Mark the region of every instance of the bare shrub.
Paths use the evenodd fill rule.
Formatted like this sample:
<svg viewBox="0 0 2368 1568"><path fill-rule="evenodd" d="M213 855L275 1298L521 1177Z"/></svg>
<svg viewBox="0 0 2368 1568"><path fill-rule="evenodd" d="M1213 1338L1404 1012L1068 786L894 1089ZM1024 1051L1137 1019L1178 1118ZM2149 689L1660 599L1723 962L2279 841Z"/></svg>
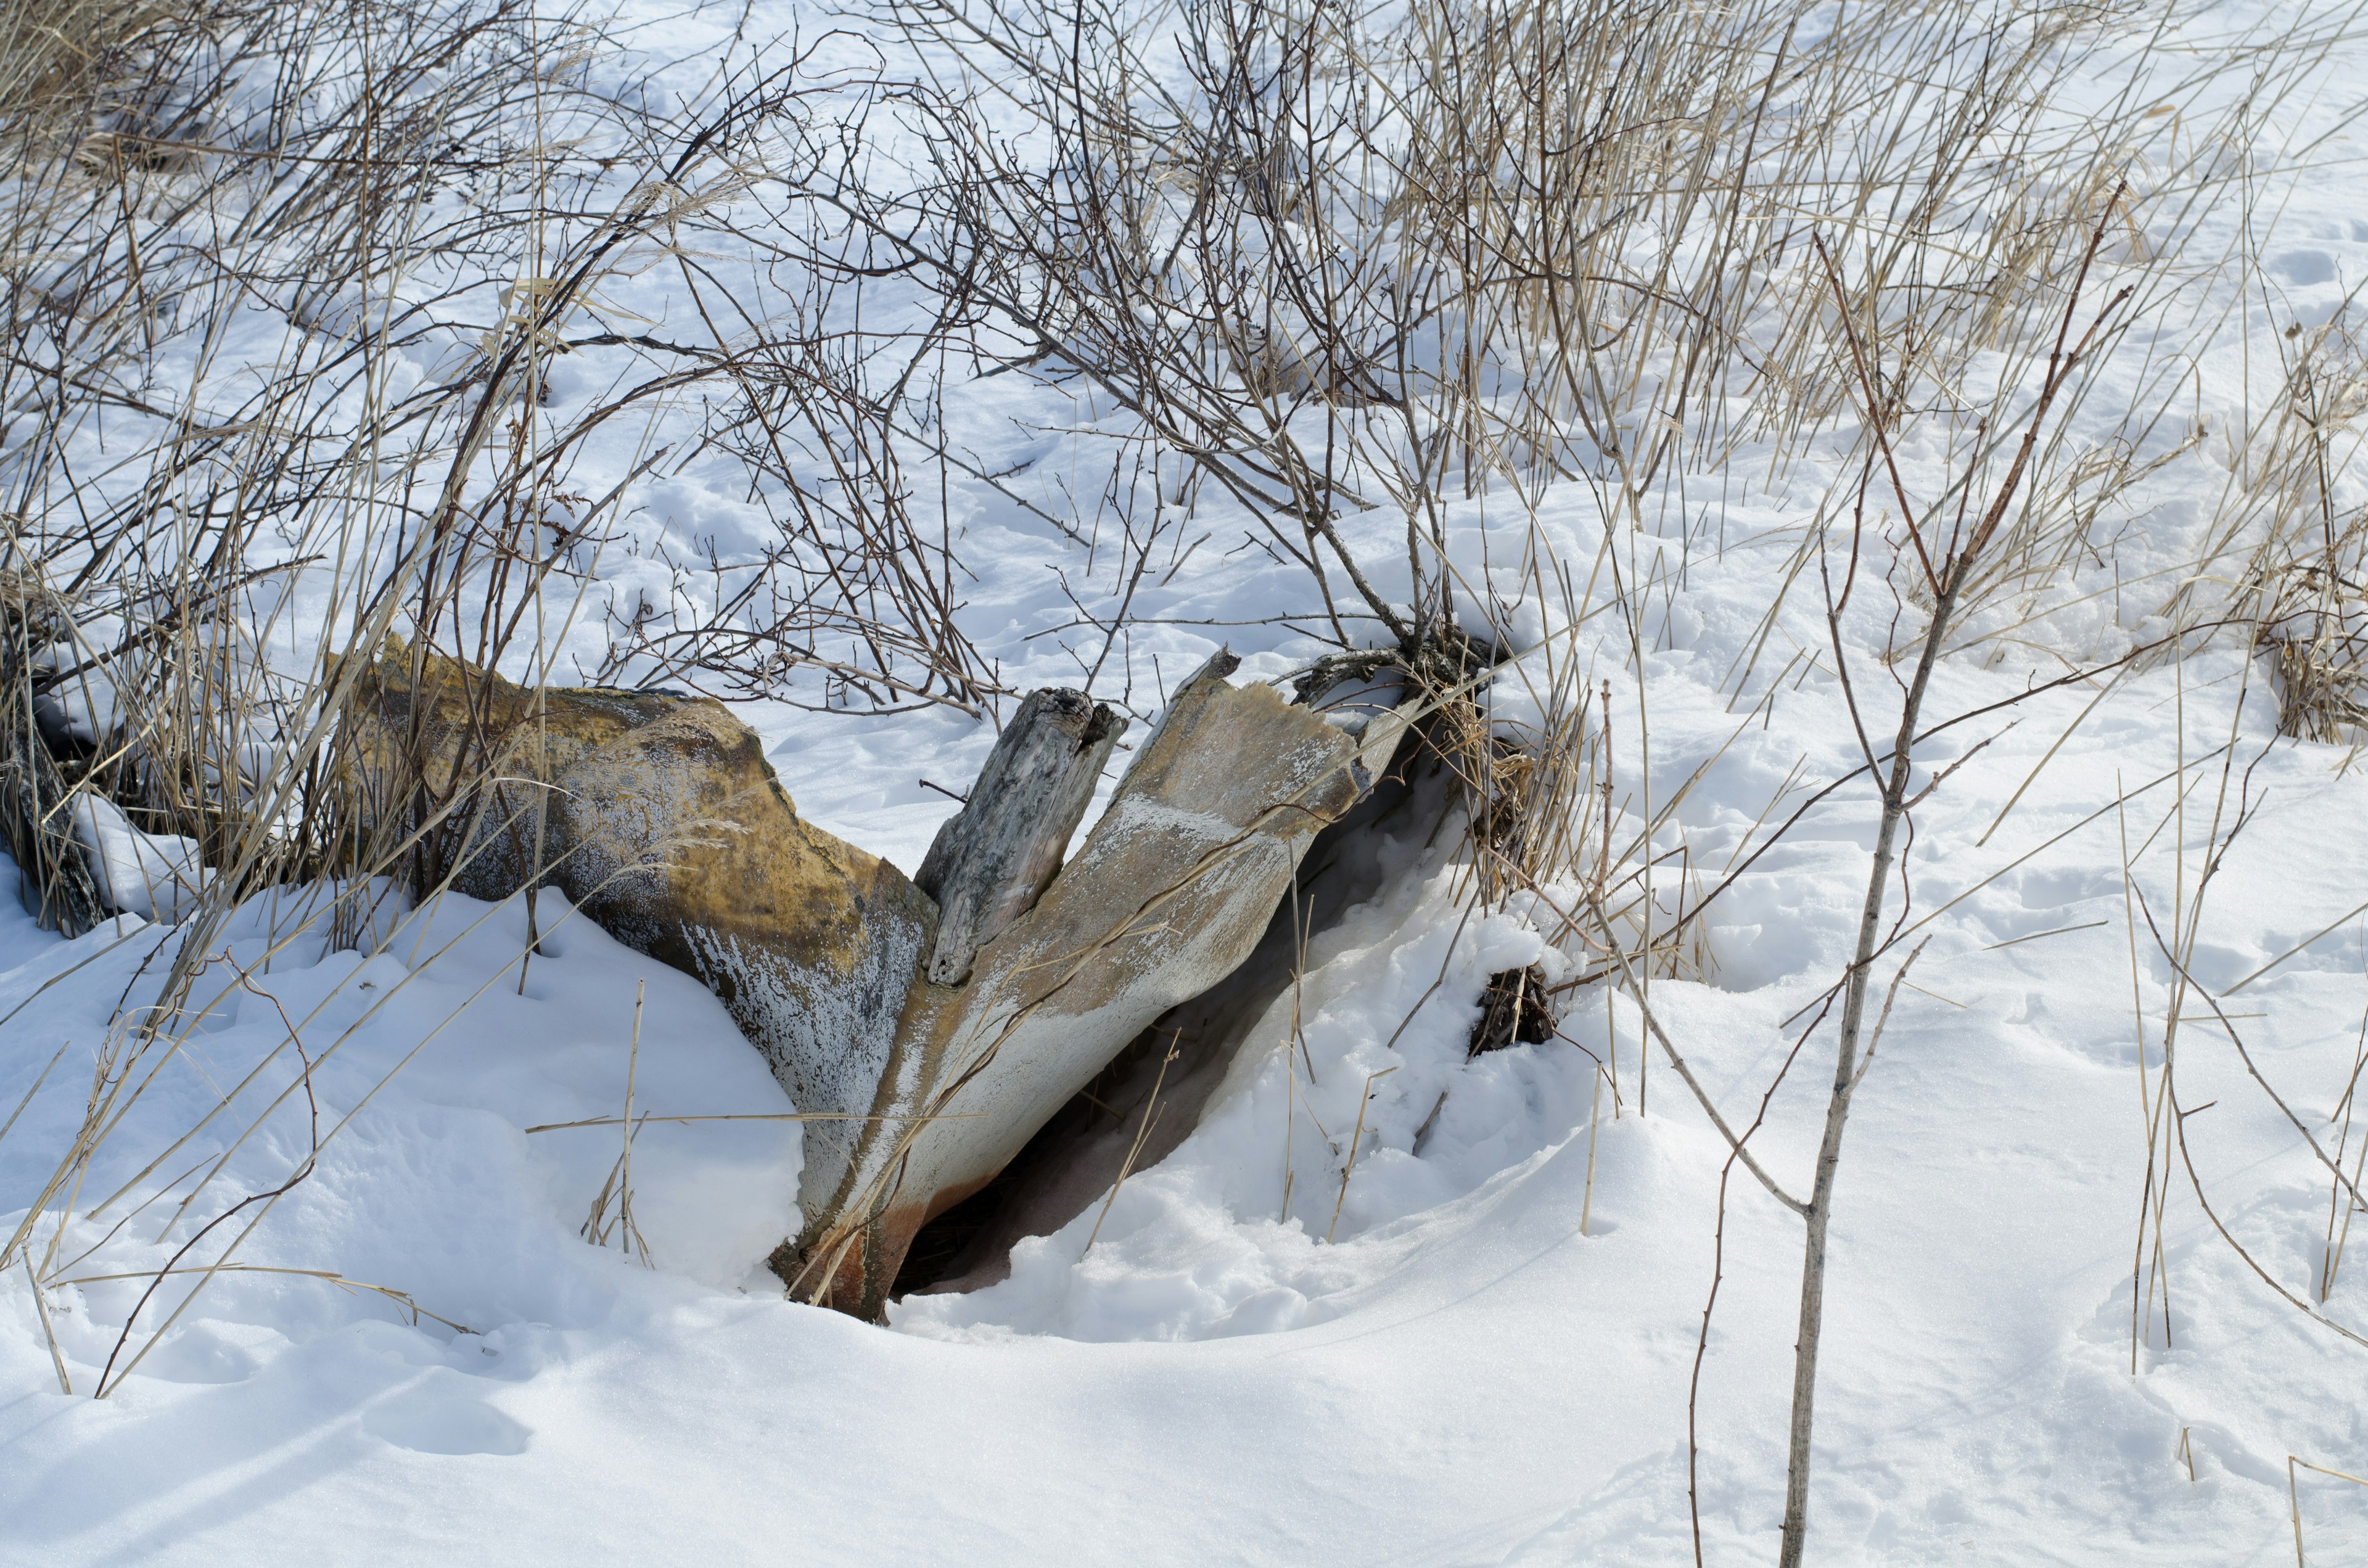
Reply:
<svg viewBox="0 0 2368 1568"><path fill-rule="evenodd" d="M885 358L926 349L939 323L849 321L840 289L863 270L775 232L818 147L803 119L864 85L734 66L686 101L600 76L619 51L586 11L553 15L508 0L310 9L234 0L190 13L90 11L105 49L8 60L0 92L0 820L46 924L80 933L123 909L178 924L96 1056L85 1116L46 1190L0 1251L53 1278L74 1209L111 1133L222 993L231 912L272 888L270 951L302 941L375 948L392 930L382 905L449 888L479 827L520 814L506 770L535 767L541 690L577 671L610 682L704 681L731 696L811 694L816 707L944 701L973 710L989 687L950 616L954 561L913 521L884 441L901 396ZM641 542L620 528L648 475L719 454L769 500L775 536L725 549L666 540L687 590L667 606L610 597L602 566ZM304 1170L211 1212L203 1204L233 1153L285 1105L310 1103L312 1062L294 1019L286 1040L241 1070L266 1100L243 1129L192 1127L172 1148L219 1136L223 1152L200 1174L147 1189L155 1164L80 1218L172 1197L214 1256L165 1265L192 1287L140 1325L151 1346ZM455 676L474 715L456 761L430 768L422 747L366 790L347 712L378 663ZM705 265L736 246L773 268L776 281L701 294L705 335L658 336L610 296L643 269ZM6 27L76 23L80 9L9 10ZM102 1394L144 1356L131 1329ZM789 194L768 210L753 193L780 176ZM499 676L523 685L531 700L503 704Z"/></svg>

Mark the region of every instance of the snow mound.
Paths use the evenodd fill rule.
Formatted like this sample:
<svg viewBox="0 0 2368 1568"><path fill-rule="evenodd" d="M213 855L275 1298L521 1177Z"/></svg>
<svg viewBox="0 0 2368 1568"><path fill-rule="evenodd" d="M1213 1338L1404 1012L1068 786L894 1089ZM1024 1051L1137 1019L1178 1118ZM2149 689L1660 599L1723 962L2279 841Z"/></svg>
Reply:
<svg viewBox="0 0 2368 1568"><path fill-rule="evenodd" d="M1417 1217L1507 1178L1577 1136L1584 1157L1595 1072L1592 1059L1561 1040L1466 1057L1480 994L1489 975L1538 962L1554 983L1571 966L1518 910L1459 920L1460 868L1437 855L1315 940L1299 995L1284 992L1252 1029L1193 1134L1156 1167L1131 1175L1107 1204L1092 1205L1054 1233L1019 1244L1008 1280L967 1294L909 1295L891 1312L896 1326L934 1335L1019 1331L1088 1340L1207 1338L1289 1329L1334 1316L1339 1297L1401 1267L1428 1228Z"/></svg>
<svg viewBox="0 0 2368 1568"><path fill-rule="evenodd" d="M787 1098L712 996L692 980L620 945L546 891L539 911L544 939L529 961L525 909L449 895L387 925L376 951L330 950L314 893L258 897L210 935L189 1006L128 1075L78 1192L42 1194L81 1125L94 1060L127 1051L124 1025L151 1008L176 947L198 929L120 923L69 942L27 929L1 932L0 1014L7 1017L0 1097L25 1109L0 1150L0 1236L27 1230L46 1278L65 1375L87 1394L112 1357L118 1377L153 1343L109 1404L148 1407L166 1385L255 1381L282 1399L370 1414L388 1440L433 1452L506 1451L507 1426L487 1416L393 1413L374 1403L385 1378L439 1364L481 1370L503 1327L627 1322L716 1290L779 1289L761 1267L793 1210L803 1137ZM632 1215L651 1264L580 1238L597 1196L618 1180L630 1069L636 1130L629 1172ZM211 1263L259 1211L268 1213L200 1292L178 1274L142 1304L149 1278L216 1220L184 1266ZM385 1348L309 1393L327 1339ZM6 1354L12 1372L56 1381L38 1331Z"/></svg>

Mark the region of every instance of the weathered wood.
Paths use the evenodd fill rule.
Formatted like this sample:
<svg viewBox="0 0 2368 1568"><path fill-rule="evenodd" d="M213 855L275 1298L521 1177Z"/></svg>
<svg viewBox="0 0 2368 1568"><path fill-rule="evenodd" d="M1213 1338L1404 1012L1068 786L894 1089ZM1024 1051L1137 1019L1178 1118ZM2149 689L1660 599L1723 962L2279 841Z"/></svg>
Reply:
<svg viewBox="0 0 2368 1568"><path fill-rule="evenodd" d="M108 906L83 849L74 836L66 806L72 793L40 738L27 726L11 724L0 747L0 833L20 870L20 901L41 926L73 937L97 927L108 917Z"/></svg>
<svg viewBox="0 0 2368 1568"><path fill-rule="evenodd" d="M934 936L935 908L894 866L805 822L765 758L760 739L716 701L660 693L550 688L537 710L531 691L447 660L426 660L427 681L415 687L407 660L386 657L360 683L349 717L352 766L369 801L398 797L415 733L428 787L445 795L474 787L453 774L471 724L494 737L472 752L485 773L507 781L484 789L473 830L456 854L456 891L492 901L536 883L557 889L619 941L696 977L716 994L803 1113L852 1118L870 1110L900 1015ZM821 1119L806 1125L808 1171L834 1174L851 1124ZM546 809L537 865L536 807Z"/></svg>
<svg viewBox="0 0 2368 1568"><path fill-rule="evenodd" d="M0 837L19 869L19 901L41 926L73 937L95 928L107 918L108 906L72 828L68 804L70 789L48 746L37 717L32 691L34 639L47 640L47 630L14 608L0 612Z"/></svg>
<svg viewBox="0 0 2368 1568"><path fill-rule="evenodd" d="M854 1129L855 1145L824 1202L814 1153L809 1153L804 1228L772 1260L795 1294L867 1316L878 1314L907 1246L921 1225L989 1181L1057 1110L1158 1016L1231 975L1257 946L1310 842L1364 794L1396 747L1406 716L1395 711L1352 733L1258 683L1235 687L1225 678L1239 662L1222 653L1178 692L1079 852L1033 906L977 951L975 976L962 988L916 985L868 1119Z"/></svg>
<svg viewBox="0 0 2368 1568"><path fill-rule="evenodd" d="M1461 797L1460 780L1421 726L1414 727L1372 790L1349 812L1316 835L1251 955L1224 981L1161 1015L1043 1127L972 1210L953 1223L974 1228L951 1251L925 1227L915 1252L935 1242L936 1272L908 1268L903 1283L939 1290L974 1290L1008 1277L1011 1246L1024 1237L1048 1235L1110 1192L1131 1152L1135 1171L1152 1169L1192 1133L1232 1075L1238 1055L1255 1040L1269 1047L1289 1028L1271 1010L1288 1006L1303 943L1318 944L1351 912L1378 897L1417 865ZM1351 692L1372 721L1391 712L1405 692L1390 687ZM1353 721L1346 700L1314 705L1337 728ZM1144 1108L1156 1082L1158 1113L1137 1146ZM1179 1055L1159 1077L1168 1051Z"/></svg>
<svg viewBox="0 0 2368 1568"><path fill-rule="evenodd" d="M832 1119L807 1124L798 1231L773 1260L802 1297L874 1316L918 1225L988 1181L1067 1100L1154 1019L1231 975L1258 945L1311 841L1354 806L1395 750L1407 715L1379 689L1336 711L1292 706L1269 686L1229 684L1237 661L1223 653L1178 690L1073 863L1058 861L1118 729L1074 694L1045 694L994 756L963 816L932 852L928 870L964 924L970 979L960 986L930 983L939 924L935 902L887 865L799 820L751 734L714 703L651 694L549 691L540 722L525 724L529 694L484 673L433 664L420 689L403 661L381 661L348 714L356 782L402 775L410 756L435 790L476 787L455 777L469 725L493 737L476 768L496 776L456 845L457 889L496 899L537 881L560 888L613 935L704 980L766 1057L801 1110ZM539 855L529 828L540 805L549 819Z"/></svg>
<svg viewBox="0 0 2368 1568"><path fill-rule="evenodd" d="M1032 905L1053 878L1127 722L1076 690L1047 687L1031 693L1002 731L962 809L942 824L914 881L939 908L938 937L927 968L928 980L941 985L960 985L969 977L976 952Z"/></svg>

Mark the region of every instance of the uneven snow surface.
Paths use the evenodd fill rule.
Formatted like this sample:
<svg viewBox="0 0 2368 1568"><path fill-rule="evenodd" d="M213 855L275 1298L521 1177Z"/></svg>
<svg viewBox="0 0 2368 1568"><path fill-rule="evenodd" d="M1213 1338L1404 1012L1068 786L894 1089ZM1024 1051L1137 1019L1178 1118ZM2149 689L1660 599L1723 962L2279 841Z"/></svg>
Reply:
<svg viewBox="0 0 2368 1568"><path fill-rule="evenodd" d="M1532 962L1575 976L1524 903L1461 923L1450 857L1407 845L1404 877L1313 946L1294 1074L1286 995L1182 1146L1053 1234L1023 1242L1001 1284L904 1301L883 1328L784 1301L762 1260L790 1228L807 1126L702 988L544 903L542 949L519 974L527 913L456 897L382 916L370 957L311 937L272 951L267 903L241 913L199 991L207 1017L129 1107L79 1193L43 1191L77 1127L108 1017L153 997L173 928L137 919L64 942L1 900L0 1234L38 1206L50 1331L21 1270L0 1281L0 1563L105 1563L1478 1565L1690 1562L1689 1417L1700 1452L1701 1547L1713 1563L1774 1560L1802 1230L1738 1168L1720 1204L1725 1144L1621 999L1577 990L1563 1033L1620 1064L1617 1101L1571 1042L1464 1057L1486 976ZM2233 649L2053 693L1919 747L1924 768L1968 758L1919 809L1908 863L1924 953L1899 997L1848 1130L1827 1288L1811 1561L1820 1563L2283 1563L2294 1553L2286 1457L2368 1475L2368 1354L2279 1296L2317 1302L2331 1186L2294 1119L2333 1148L2368 1009L2368 773L2341 747L2279 740L2268 682ZM1732 854L1792 775L1822 784L1859 762L1837 687L1822 667L1737 695L1733 678L1793 556L1785 500L1757 494L1732 506L1723 552L1691 544L1681 597L1642 627L1641 694L1623 631L1573 642L1614 690L1621 756L1640 757L1639 700L1649 704L1655 788L1695 778L1679 815L1696 865ZM1708 982L1656 979L1651 1005L1729 1118L1744 1122L1850 950L1875 824L1870 795L1844 789L1813 811L1716 905ZM953 803L918 783L972 778L994 732L944 708L877 719L747 709L801 812L911 869ZM971 633L1015 688L1077 680L1102 645L1065 597L1118 591L1071 540L984 488L954 493ZM1304 611L1305 579L1222 534L1133 606L1147 623L1095 688L1144 718L1224 639L1269 680L1320 650L1265 618ZM2226 764L2257 806L2203 910L2193 981L2223 999L2180 1024L2186 1156L2170 1181L2157 1298L2134 1355L2132 1273L2149 1162L2137 1017L2157 1063L2172 975L2146 927L2194 892ZM2226 358L2196 394L2209 417L2242 407L2241 340L2328 317L2368 268L2368 176L2347 135L2285 204L2265 267L2283 295L2232 304ZM1056 488L1076 409L1013 375L950 400L964 441ZM1812 1036L1752 1147L1793 1191L1806 1190L1833 1062L1830 1028ZM1536 526L1567 561L1679 562L1677 537L1615 528L1577 483L1546 495ZM2130 558L2169 562L2227 472L2206 441L2167 473ZM2304 1471L2297 1493L2313 1565L2368 1562L2368 1489ZM632 1214L649 1260L581 1235L619 1161L629 1078L636 1116L745 1119L647 1123L632 1147ZM203 1293L148 1282L209 1221L285 1182L317 1147L306 1179L226 1219L191 1259L270 1210ZM726 534L747 517L723 475L654 485L653 523ZM2060 665L1944 661L1934 712L1999 703ZM172 915L174 847L96 819L84 829ZM642 42L688 72L742 21L739 10L646 21ZM2322 1310L2368 1334L2368 1232ZM2106 658L2133 641L2104 607L2052 631ZM1827 635L1805 590L1770 665ZM1885 626L1871 608L1846 631L1870 671ZM1483 580L1480 503L1449 534ZM619 304L666 320L657 273ZM1718 1303L1691 1411L1698 1333L1715 1278ZM105 1401L92 1387L147 1350Z"/></svg>

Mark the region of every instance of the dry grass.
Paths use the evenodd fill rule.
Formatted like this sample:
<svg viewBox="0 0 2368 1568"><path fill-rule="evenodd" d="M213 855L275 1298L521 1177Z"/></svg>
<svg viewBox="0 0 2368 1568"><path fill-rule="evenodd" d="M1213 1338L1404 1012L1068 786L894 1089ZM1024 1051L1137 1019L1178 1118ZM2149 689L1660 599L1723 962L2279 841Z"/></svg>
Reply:
<svg viewBox="0 0 2368 1568"><path fill-rule="evenodd" d="M467 675L481 717L455 767L425 768L375 801L357 790L344 717L375 654L521 679L530 693L569 675L586 627L608 645L577 676L705 682L740 696L830 681L833 706L942 702L974 708L987 687L950 616L951 561L918 534L879 448L884 361L928 344L932 326L847 324L839 290L857 271L817 256L806 293L729 301L704 337L655 339L609 298L641 270L741 243L784 267L814 229L750 205L758 181L796 165L810 102L842 90L784 70L722 72L706 96L661 113L630 83L595 77L622 56L591 15L498 0L312 9L233 0L189 11L24 4L1 6L0 251L0 818L45 925L78 934L166 889L96 886L75 823L102 805L146 833L187 838L176 937L158 950L92 1056L81 1117L0 1260L61 1281L94 1223L103 1242L143 1213L175 1242L96 1392L120 1385L368 1101L313 1117L310 1154L247 1192L230 1189L262 1156L274 1120L306 1114L314 1068L354 1035L317 1040L318 1006L249 1062L227 1062L221 1103L160 1151L124 1149L126 1121L223 996L232 912L268 890L266 958L325 944L379 949L403 906L449 887L485 816L508 809L491 773L530 749L539 707L494 715L492 678ZM598 572L638 479L756 439L751 472L791 496L775 541L749 555L691 560L663 623L604 597ZM556 412L549 383L563 358L598 390Z"/></svg>

